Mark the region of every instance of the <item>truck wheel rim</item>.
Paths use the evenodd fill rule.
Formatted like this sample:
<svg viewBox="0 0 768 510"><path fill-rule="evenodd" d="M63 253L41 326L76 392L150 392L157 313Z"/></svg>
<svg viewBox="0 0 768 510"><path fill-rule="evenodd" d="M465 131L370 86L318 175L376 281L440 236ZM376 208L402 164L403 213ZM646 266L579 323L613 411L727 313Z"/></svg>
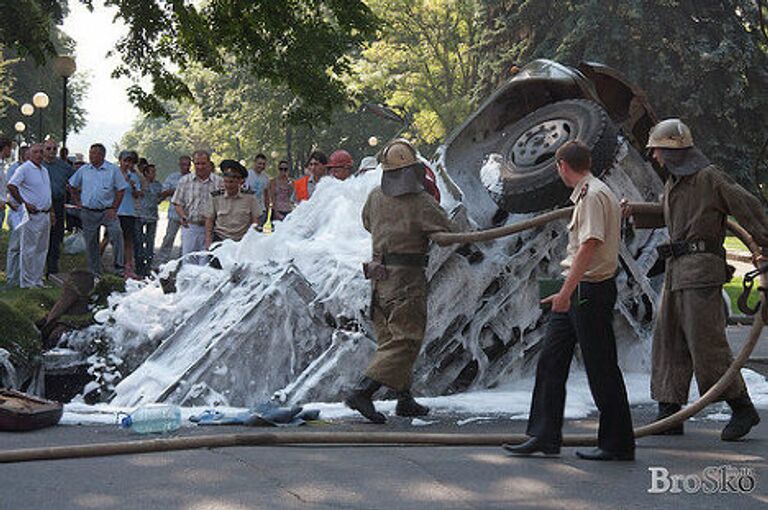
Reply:
<svg viewBox="0 0 768 510"><path fill-rule="evenodd" d="M525 131L510 147L507 156L518 169L525 169L529 167L534 167L552 158L559 147L571 139L575 132L574 127L568 119L558 118L545 121L538 124Z"/></svg>

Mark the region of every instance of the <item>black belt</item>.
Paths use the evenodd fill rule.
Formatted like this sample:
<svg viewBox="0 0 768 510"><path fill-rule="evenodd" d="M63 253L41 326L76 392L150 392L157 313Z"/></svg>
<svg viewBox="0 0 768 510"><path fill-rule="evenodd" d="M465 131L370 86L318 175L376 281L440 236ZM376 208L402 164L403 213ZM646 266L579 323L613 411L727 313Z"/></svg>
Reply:
<svg viewBox="0 0 768 510"><path fill-rule="evenodd" d="M725 251L721 243L710 239L703 239L699 240L671 242L666 244L660 245L656 247L658 253L663 259L674 258L690 254L709 253L724 257Z"/></svg>
<svg viewBox="0 0 768 510"><path fill-rule="evenodd" d="M30 212L28 213L33 215L36 214L44 214L50 213L51 209L47 209L45 210L39 210L32 212Z"/></svg>
<svg viewBox="0 0 768 510"><path fill-rule="evenodd" d="M429 259L428 255L420 254L407 254L389 253L382 256L382 264L389 266L402 266L423 267L427 267Z"/></svg>
<svg viewBox="0 0 768 510"><path fill-rule="evenodd" d="M111 207L107 208L100 208L102 209L93 208L82 206L82 210L83 209L94 212L103 212L109 209L111 209Z"/></svg>

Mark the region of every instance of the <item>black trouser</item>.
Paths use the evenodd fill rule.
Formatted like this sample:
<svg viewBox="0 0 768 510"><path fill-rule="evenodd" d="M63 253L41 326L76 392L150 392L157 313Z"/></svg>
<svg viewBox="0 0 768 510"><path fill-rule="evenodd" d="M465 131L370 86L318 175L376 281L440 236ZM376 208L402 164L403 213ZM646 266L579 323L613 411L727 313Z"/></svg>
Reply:
<svg viewBox="0 0 768 510"><path fill-rule="evenodd" d="M572 297L570 310L566 313L552 313L537 366L536 379L527 431L529 435L557 444L561 442L567 379L576 341L580 346L591 392L599 412L598 447L613 452L625 452L634 450L633 430L624 381L617 362L616 346L612 323L616 294L615 278L596 283L581 282Z"/></svg>
<svg viewBox="0 0 768 510"><path fill-rule="evenodd" d="M61 199L53 198L51 209L54 213L55 217L55 224L51 226L49 246L46 263L46 270L47 274L54 274L59 272L59 262L65 229L65 209L64 207L65 201L62 197Z"/></svg>

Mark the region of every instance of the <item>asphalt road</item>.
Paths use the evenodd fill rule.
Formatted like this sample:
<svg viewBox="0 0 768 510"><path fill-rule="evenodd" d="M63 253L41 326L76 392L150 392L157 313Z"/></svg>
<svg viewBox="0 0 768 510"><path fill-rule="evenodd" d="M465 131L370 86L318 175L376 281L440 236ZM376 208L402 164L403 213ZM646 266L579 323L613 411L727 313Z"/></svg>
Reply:
<svg viewBox="0 0 768 510"><path fill-rule="evenodd" d="M510 458L498 447L355 447L342 446L242 447L0 465L0 509L100 509L235 510L268 508L369 509L500 508L637 509L656 508L765 508L768 503L768 426L757 427L745 442L725 443L718 440L722 422L698 421L688 422L685 437L650 437L639 440L636 462L590 462L575 458L575 448L565 448L559 458ZM61 426L29 433L0 433L0 450L29 447L117 441L137 438L113 427ZM500 416L496 420L457 426L458 416L438 416L439 423L425 427L412 427L408 420L393 418L384 427L349 421L319 427L304 427L301 431L350 430L433 432L523 433L525 423ZM672 483L671 475L686 475L691 490L707 468L717 471L721 465L749 470L728 478L729 485L708 484L708 492L687 493L680 484L681 493L651 493L651 468L665 468L671 477L664 477L658 469L657 489ZM216 428L183 429L182 435L262 431L238 427ZM583 433L595 430L595 420L568 421L566 432ZM635 423L646 423L654 413L651 406L633 408Z"/></svg>

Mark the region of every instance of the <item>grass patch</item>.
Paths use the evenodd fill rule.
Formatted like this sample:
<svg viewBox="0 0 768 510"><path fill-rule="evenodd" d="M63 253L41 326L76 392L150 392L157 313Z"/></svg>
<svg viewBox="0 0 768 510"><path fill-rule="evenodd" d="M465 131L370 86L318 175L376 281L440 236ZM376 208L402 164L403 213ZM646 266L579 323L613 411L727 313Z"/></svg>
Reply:
<svg viewBox="0 0 768 510"><path fill-rule="evenodd" d="M23 289L17 288L0 288L0 347L10 352L15 364L26 365L42 352L42 342L35 323L44 318L62 293L62 289L54 285L49 288ZM60 271L65 274L78 269L87 269L87 261L84 253L71 255L61 252ZM6 264L8 243L10 232L7 227L0 229L0 284L6 284ZM99 300L106 305L106 298L113 290L124 289L124 283L121 278L113 277L101 285L97 294ZM65 315L59 321L75 328L85 327L93 323L93 313L79 315Z"/></svg>
<svg viewBox="0 0 768 510"><path fill-rule="evenodd" d="M731 310L733 314L743 315L743 312L738 307L737 301L743 290L743 279L739 276L734 276L732 280L724 285L724 288L730 299L731 303ZM759 282L756 282L748 298L748 305L752 307L756 306L760 299L759 291L757 289Z"/></svg>
<svg viewBox="0 0 768 510"><path fill-rule="evenodd" d="M8 351L15 364L28 365L31 360L42 352L42 343L39 333L31 320L7 301L0 299L0 347Z"/></svg>
<svg viewBox="0 0 768 510"><path fill-rule="evenodd" d="M95 286L91 294L92 302L96 304L97 307L102 308L107 306L108 302L108 297L114 292L125 292L125 280L122 278L116 275L108 273L104 273L99 281Z"/></svg>
<svg viewBox="0 0 768 510"><path fill-rule="evenodd" d="M749 252L749 250L737 237L733 236L726 236L724 244L725 249L729 252Z"/></svg>
<svg viewBox="0 0 768 510"><path fill-rule="evenodd" d="M33 323L35 323L44 317L61 295L62 289L56 287L46 288L22 289L18 288L6 289L0 292L0 301L4 302L12 306Z"/></svg>
<svg viewBox="0 0 768 510"><path fill-rule="evenodd" d="M62 249L59 265L60 272L67 273L77 269L88 270L87 260L84 253L72 255L64 253ZM8 242L10 232L5 227L0 232L0 282L6 284L6 265Z"/></svg>

